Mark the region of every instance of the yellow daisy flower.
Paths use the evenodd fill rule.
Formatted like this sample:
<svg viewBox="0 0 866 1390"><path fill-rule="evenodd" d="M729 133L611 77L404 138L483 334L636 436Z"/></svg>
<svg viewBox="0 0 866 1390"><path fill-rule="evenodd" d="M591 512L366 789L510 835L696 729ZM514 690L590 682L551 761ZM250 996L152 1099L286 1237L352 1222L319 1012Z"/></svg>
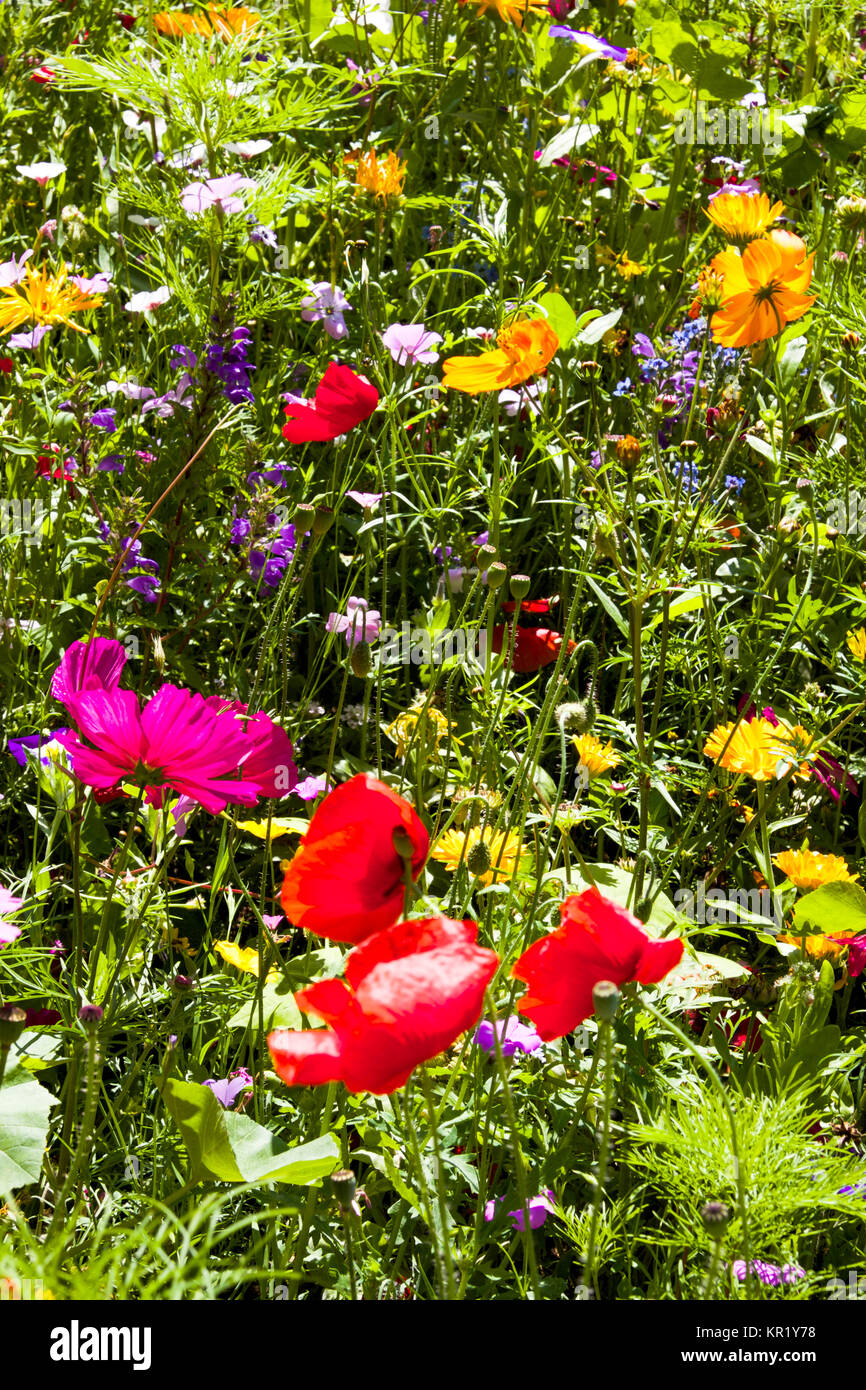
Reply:
<svg viewBox="0 0 866 1390"><path fill-rule="evenodd" d="M449 729L455 728L440 711L429 705L426 709L422 706L411 708L398 715L386 729L386 735L395 742L397 757L403 757L412 742L420 742L425 757L430 755L435 761L440 759L440 743L448 737ZM452 735L452 743L458 744L459 740ZM414 737L417 728L417 741Z"/></svg>
<svg viewBox="0 0 866 1390"><path fill-rule="evenodd" d="M866 662L866 630L862 627L855 631L852 631L847 634L847 646L856 660L860 662Z"/></svg>
<svg viewBox="0 0 866 1390"><path fill-rule="evenodd" d="M446 865L449 872L456 872L462 859L480 882L485 885L512 877L521 859L521 842L514 832L494 832L490 827L473 827L467 830L452 829L440 836L432 849L432 858Z"/></svg>
<svg viewBox="0 0 866 1390"><path fill-rule="evenodd" d="M71 322L69 315L98 307L103 301L102 296L85 293L67 280L67 268L63 263L58 271L52 275L44 266L39 268L27 267L27 279L23 286L7 286L0 289L0 333L8 333L29 322L50 326L62 323L84 334L87 330Z"/></svg>
<svg viewBox="0 0 866 1390"><path fill-rule="evenodd" d="M804 937L793 934L786 933L777 935L776 940L783 943L796 946L804 951L805 955L818 962L827 959L836 964L847 947L847 941L840 941L821 934L809 935ZM853 935L846 931L840 931L839 937Z"/></svg>
<svg viewBox="0 0 866 1390"><path fill-rule="evenodd" d="M787 878L801 891L813 890L826 883L837 882L855 882L860 875L850 873L843 857L832 855L824 855L807 849L803 851L786 851L773 856L773 863L785 873Z"/></svg>
<svg viewBox="0 0 866 1390"><path fill-rule="evenodd" d="M579 755L581 767L585 768L591 781L621 763L621 758L614 752L611 740L605 746L591 733L573 737L572 742Z"/></svg>
<svg viewBox="0 0 866 1390"><path fill-rule="evenodd" d="M781 723L776 727L767 719L761 717L738 723L731 739L734 722L719 726L711 732L702 751L724 768L737 774L750 776L755 781L776 780L780 762L786 764L787 771L791 771L792 753L796 753L797 743L808 744L810 735L800 726L789 727ZM808 768L801 768L799 776L808 776Z"/></svg>
<svg viewBox="0 0 866 1390"><path fill-rule="evenodd" d="M259 973L259 953L255 947L242 948L235 943L228 941L214 942L214 949L225 961L245 973L249 973L257 977ZM278 978L280 973L276 967L272 967L265 978L268 983Z"/></svg>

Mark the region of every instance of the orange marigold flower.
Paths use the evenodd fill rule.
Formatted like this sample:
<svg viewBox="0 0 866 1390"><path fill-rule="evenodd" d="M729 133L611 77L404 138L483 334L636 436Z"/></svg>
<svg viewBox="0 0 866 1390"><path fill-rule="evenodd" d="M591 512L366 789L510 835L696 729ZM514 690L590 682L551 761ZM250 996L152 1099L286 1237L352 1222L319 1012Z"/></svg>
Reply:
<svg viewBox="0 0 866 1390"><path fill-rule="evenodd" d="M357 191L369 193L375 197L384 199L402 194L407 164L400 161L392 150L380 162L374 148L357 158L356 179Z"/></svg>
<svg viewBox="0 0 866 1390"><path fill-rule="evenodd" d="M698 274L697 292L688 312L690 318L694 319L702 313L712 314L721 307L723 297L724 277L710 266L704 266Z"/></svg>
<svg viewBox="0 0 866 1390"><path fill-rule="evenodd" d="M535 319L514 323L502 329L497 336L497 348L475 357L455 357L447 359L444 364L443 386L473 394L515 386L538 374L546 368L559 347L559 338L545 319Z"/></svg>
<svg viewBox="0 0 866 1390"><path fill-rule="evenodd" d="M27 279L23 286L7 286L0 289L0 333L8 333L28 322L49 326L64 323L79 332L87 332L84 328L71 322L69 315L97 307L103 302L102 296L86 293L67 280L67 267L63 264L54 275L44 267L37 269L27 266Z"/></svg>
<svg viewBox="0 0 866 1390"><path fill-rule="evenodd" d="M803 950L805 955L818 962L828 959L835 964L849 945L849 939L854 934L849 930L841 931L837 938L822 934L808 935L804 937L789 933L780 933L776 938L777 942L793 945Z"/></svg>
<svg viewBox="0 0 866 1390"><path fill-rule="evenodd" d="M703 751L723 768L741 775L748 775L755 781L776 780L779 762L789 764L791 760L790 732L782 725L778 727L761 717L735 726L731 723L717 727L707 739Z"/></svg>
<svg viewBox="0 0 866 1390"><path fill-rule="evenodd" d="M751 242L741 256L730 248L716 256L710 268L724 278L722 308L711 318L714 341L727 347L743 347L759 343L780 333L786 324L803 317L817 297L804 294L811 281L813 256L806 257L806 244L793 233L774 230L767 239Z"/></svg>
<svg viewBox="0 0 866 1390"><path fill-rule="evenodd" d="M525 13L547 12L547 0L459 0L461 6L471 3L477 4L476 17L493 12L497 13L503 22L510 22L518 27L522 27Z"/></svg>
<svg viewBox="0 0 866 1390"><path fill-rule="evenodd" d="M179 37L195 34L208 38L214 33L225 39L229 39L254 27L260 20L260 14L245 7L225 7L209 5L204 13L189 14L183 11L160 12L154 15L154 24L158 32L169 37Z"/></svg>
<svg viewBox="0 0 866 1390"><path fill-rule="evenodd" d="M722 194L711 201L705 212L714 225L720 229L732 245L743 248L755 239L762 237L784 211L784 203L777 202L771 206L767 194Z"/></svg>
<svg viewBox="0 0 866 1390"><path fill-rule="evenodd" d="M832 854L824 855L807 849L803 851L786 851L773 856L773 862L798 889L811 891L826 883L837 882L852 882L858 879L859 875L850 873L844 858Z"/></svg>

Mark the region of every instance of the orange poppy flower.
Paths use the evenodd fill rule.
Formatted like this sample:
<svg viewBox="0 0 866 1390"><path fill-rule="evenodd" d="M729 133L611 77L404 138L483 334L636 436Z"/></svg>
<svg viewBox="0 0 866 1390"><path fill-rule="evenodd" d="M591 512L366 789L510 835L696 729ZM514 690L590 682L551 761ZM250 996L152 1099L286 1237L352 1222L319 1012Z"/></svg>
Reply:
<svg viewBox="0 0 866 1390"><path fill-rule="evenodd" d="M786 324L803 317L817 297L804 294L811 281L813 256L806 257L806 244L794 234L775 230L765 239L751 242L741 255L729 248L714 258L710 268L724 277L722 308L711 318L714 341L727 347L742 347L756 344L779 334Z"/></svg>
<svg viewBox="0 0 866 1390"><path fill-rule="evenodd" d="M559 339L545 319L536 319L514 323L502 329L497 336L497 348L484 353L477 357L455 357L447 359L444 364L443 386L473 394L503 389L517 385L542 372L547 366L559 347Z"/></svg>

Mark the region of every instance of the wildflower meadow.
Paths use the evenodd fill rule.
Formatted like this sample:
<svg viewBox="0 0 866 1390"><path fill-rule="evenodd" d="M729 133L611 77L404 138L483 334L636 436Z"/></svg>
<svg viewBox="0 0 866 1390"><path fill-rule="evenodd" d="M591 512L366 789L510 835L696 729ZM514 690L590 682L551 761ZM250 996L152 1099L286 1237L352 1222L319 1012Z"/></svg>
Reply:
<svg viewBox="0 0 866 1390"><path fill-rule="evenodd" d="M807 1327L816 1306L866 1299L866 374L865 15L847 0L597 0L258 0L255 8L116 0L5 0L0 13L0 1298L53 1304L53 1361L100 1359L60 1303L106 1302L116 1323L129 1302L532 1302L712 1304L741 1327L772 1302L771 1322Z"/></svg>

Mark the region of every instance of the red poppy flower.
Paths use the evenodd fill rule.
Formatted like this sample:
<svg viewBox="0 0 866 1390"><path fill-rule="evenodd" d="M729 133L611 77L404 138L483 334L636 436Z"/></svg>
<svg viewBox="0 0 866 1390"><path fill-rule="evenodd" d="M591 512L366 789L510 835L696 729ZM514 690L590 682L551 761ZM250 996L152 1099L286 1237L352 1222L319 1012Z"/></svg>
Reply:
<svg viewBox="0 0 866 1390"><path fill-rule="evenodd" d="M0 357L0 371L4 374L10 374L14 368L14 362L12 358L7 356Z"/></svg>
<svg viewBox="0 0 866 1390"><path fill-rule="evenodd" d="M417 1065L440 1054L481 1017L485 991L499 964L496 952L476 946L477 926L472 922L433 918L403 922L377 933L348 955L344 979L321 981L294 996L300 1009L319 1017L330 1027L301 1032L279 1029L270 1034L268 1043L276 1072L287 1085L312 1085L341 1080L351 1092L390 1093L404 1084Z"/></svg>
<svg viewBox="0 0 866 1390"><path fill-rule="evenodd" d="M31 80L39 84L48 85L54 82L55 78L54 71L42 65L29 75Z"/></svg>
<svg viewBox="0 0 866 1390"><path fill-rule="evenodd" d="M562 635L546 628L523 627L518 625L515 635L512 659L512 668L519 673L527 673L536 671L556 661L563 641ZM497 625L493 631L493 651L497 653L501 652L506 631L511 632L505 625ZM569 641L567 650L572 651L576 645L573 641ZM510 635L506 640L511 641Z"/></svg>
<svg viewBox="0 0 866 1390"><path fill-rule="evenodd" d="M559 600L543 598L535 600L526 599L521 602L520 611L522 617L526 615L546 615L550 613L553 607ZM512 616L516 608L516 600L509 600L501 603L501 611L508 616Z"/></svg>
<svg viewBox="0 0 866 1390"><path fill-rule="evenodd" d="M379 402L378 391L366 378L335 362L330 362L312 401L295 399L284 410L290 422L283 427L282 434L290 443L304 443L312 441L330 441L352 429L371 415Z"/></svg>
<svg viewBox="0 0 866 1390"><path fill-rule="evenodd" d="M681 939L654 941L646 934L637 918L593 889L567 898L561 906L562 924L558 929L530 946L517 962L511 973L530 987L517 1006L520 1013L531 1019L543 1040L548 1042L571 1031L594 1012L592 990L599 981L657 983L680 961L684 948Z"/></svg>
<svg viewBox="0 0 866 1390"><path fill-rule="evenodd" d="M419 876L429 849L429 834L411 806L392 789L368 774L359 775L334 789L315 811L304 839L286 873L281 892L281 904L288 921L332 940L356 943L385 928L391 927L401 916L404 896L403 861L394 844L395 832L402 832L412 848L411 871L413 880Z"/></svg>

